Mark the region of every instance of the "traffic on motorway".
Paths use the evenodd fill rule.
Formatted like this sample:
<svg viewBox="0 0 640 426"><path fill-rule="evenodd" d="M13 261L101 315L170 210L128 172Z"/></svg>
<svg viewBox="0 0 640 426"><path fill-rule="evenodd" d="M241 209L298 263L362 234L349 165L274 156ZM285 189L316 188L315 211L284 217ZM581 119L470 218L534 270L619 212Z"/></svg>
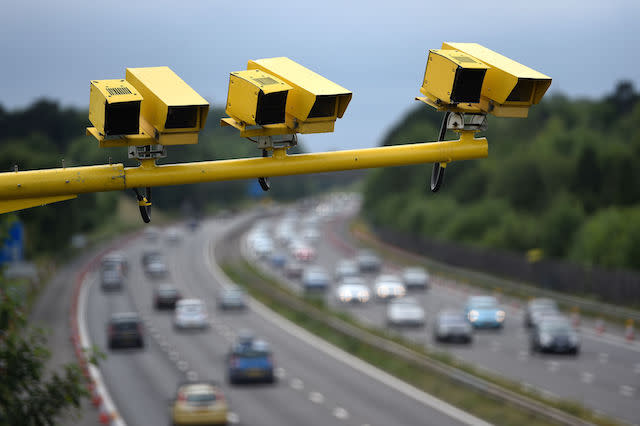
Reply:
<svg viewBox="0 0 640 426"><path fill-rule="evenodd" d="M461 361L520 383L523 388L535 390L550 398L574 400L627 422L637 423L640 419L638 395L635 391L640 383L640 354L635 346L607 340L588 332L560 309L555 301L546 297L534 298L523 304L502 298L495 294L461 285L443 285L422 266L407 260L401 263L388 261L371 249L361 247L349 237L348 222L360 206L358 196L340 193L314 205L295 206L274 217L257 222L245 235L244 244L246 257L257 263L267 272L281 280L302 297L319 297L334 309L349 313L360 322L389 330L432 349L448 352Z"/></svg>
<svg viewBox="0 0 640 426"><path fill-rule="evenodd" d="M250 425L285 424L326 425L333 424L367 425L386 424L409 425L424 424L424 417L436 425L485 424L480 420L442 401L424 396L419 390L396 381L360 361L353 360L334 348L307 335L250 299L242 289L219 278L215 272L213 251L234 218L203 221L198 226L164 229L150 228L120 251L107 254L95 272L86 278L85 319L91 342L108 355L99 367L117 411L117 418L130 425L165 424L243 424ZM323 295L329 278L318 268L305 275L311 290ZM303 264L313 261L306 255L297 261ZM319 240L310 233L307 238Z"/></svg>

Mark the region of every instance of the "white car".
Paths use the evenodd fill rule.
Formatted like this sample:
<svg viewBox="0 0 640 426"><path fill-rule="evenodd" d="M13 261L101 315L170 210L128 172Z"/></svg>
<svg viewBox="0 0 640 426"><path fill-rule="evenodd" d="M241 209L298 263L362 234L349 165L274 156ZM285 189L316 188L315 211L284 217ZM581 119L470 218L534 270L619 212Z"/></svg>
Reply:
<svg viewBox="0 0 640 426"><path fill-rule="evenodd" d="M353 276L344 278L340 284L336 289L336 299L342 303L359 303L363 304L368 302L370 299L370 291L362 278Z"/></svg>
<svg viewBox="0 0 640 426"><path fill-rule="evenodd" d="M206 307L203 301L199 299L182 299L176 303L174 317L174 327L179 329L194 328L203 329L209 327L209 322Z"/></svg>
<svg viewBox="0 0 640 426"><path fill-rule="evenodd" d="M391 299L404 297L406 294L406 289L402 281L398 276L389 274L382 274L376 280L374 290L375 296L377 301L386 301Z"/></svg>
<svg viewBox="0 0 640 426"><path fill-rule="evenodd" d="M415 326L420 327L425 325L425 313L423 308L414 297L403 297L403 298L395 299L390 301L387 307L386 318L387 324L390 326Z"/></svg>

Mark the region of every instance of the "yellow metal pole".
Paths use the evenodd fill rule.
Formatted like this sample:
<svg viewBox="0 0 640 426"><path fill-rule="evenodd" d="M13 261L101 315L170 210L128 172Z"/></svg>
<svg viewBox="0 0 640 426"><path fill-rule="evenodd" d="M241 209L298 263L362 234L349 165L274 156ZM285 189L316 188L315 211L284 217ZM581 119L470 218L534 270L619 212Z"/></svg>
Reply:
<svg viewBox="0 0 640 426"><path fill-rule="evenodd" d="M472 133L463 132L459 141L449 141L308 154L287 155L284 149L276 149L271 158L254 158L198 162L158 166L151 160L146 160L138 167L126 168L120 164L0 173L0 200L34 199L40 197L60 196L94 192L121 190L132 188L162 186L256 178L264 176L280 176L393 166L484 158L488 156L488 144L485 138L475 139Z"/></svg>

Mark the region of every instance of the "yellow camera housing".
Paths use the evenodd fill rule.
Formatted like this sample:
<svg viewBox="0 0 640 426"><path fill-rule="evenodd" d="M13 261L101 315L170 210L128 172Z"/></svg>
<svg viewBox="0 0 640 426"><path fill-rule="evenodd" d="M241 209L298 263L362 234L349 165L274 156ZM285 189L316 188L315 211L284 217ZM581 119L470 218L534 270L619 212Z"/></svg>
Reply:
<svg viewBox="0 0 640 426"><path fill-rule="evenodd" d="M210 104L189 86L176 74L170 68L166 67L126 68L126 79L143 97L140 114L140 125L143 131L156 140L159 145L170 145L196 144L198 140L198 133L205 125Z"/></svg>
<svg viewBox="0 0 640 426"><path fill-rule="evenodd" d="M124 135L137 135L139 131L139 120L142 97L135 88L124 79L112 79L110 80L92 80L90 86L90 96L89 119L101 137L105 138L118 137Z"/></svg>
<svg viewBox="0 0 640 426"><path fill-rule="evenodd" d="M478 105L481 110L501 117L514 117L523 118L527 117L529 108L534 104L538 104L551 84L552 79L541 73L476 43L456 43L446 42L442 44L442 49L459 51L471 56L489 67L486 73L482 89L481 98Z"/></svg>
<svg viewBox="0 0 640 426"><path fill-rule="evenodd" d="M292 87L278 78L259 69L231 72L230 75L227 102L225 112L233 119L246 124L263 126L284 123L287 98L288 94Z"/></svg>
<svg viewBox="0 0 640 426"><path fill-rule="evenodd" d="M466 103L468 104L480 102L482 86L485 75L489 67L483 63L468 55L457 50L432 50L429 53L422 86L420 90L427 97L437 103L452 104Z"/></svg>
<svg viewBox="0 0 640 426"><path fill-rule="evenodd" d="M344 115L353 93L346 89L286 57L277 57L249 61L246 69L253 70L258 69L279 79L291 86L286 104L285 120L287 127L296 133L310 133L333 132L336 119Z"/></svg>

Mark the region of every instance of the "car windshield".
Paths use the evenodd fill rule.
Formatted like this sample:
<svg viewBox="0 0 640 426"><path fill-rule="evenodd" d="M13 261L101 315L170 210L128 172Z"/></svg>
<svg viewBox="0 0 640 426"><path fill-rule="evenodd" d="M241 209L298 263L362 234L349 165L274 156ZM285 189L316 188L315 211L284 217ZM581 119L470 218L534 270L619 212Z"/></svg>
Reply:
<svg viewBox="0 0 640 426"><path fill-rule="evenodd" d="M463 317L459 315L444 315L440 317L440 322L444 324L451 325L462 324L466 324L466 321Z"/></svg>
<svg viewBox="0 0 640 426"><path fill-rule="evenodd" d="M179 306L179 310L185 313L198 313L202 311L203 309L201 304L187 304Z"/></svg>
<svg viewBox="0 0 640 426"><path fill-rule="evenodd" d="M117 323L113 324L115 329L119 331L129 331L137 329L138 322L115 322Z"/></svg>
<svg viewBox="0 0 640 426"><path fill-rule="evenodd" d="M540 327L541 332L549 333L554 334L568 334L573 331L568 324L562 323L543 323Z"/></svg>
<svg viewBox="0 0 640 426"><path fill-rule="evenodd" d="M208 403L213 402L217 399L214 393L191 393L187 395L187 401L191 403Z"/></svg>

